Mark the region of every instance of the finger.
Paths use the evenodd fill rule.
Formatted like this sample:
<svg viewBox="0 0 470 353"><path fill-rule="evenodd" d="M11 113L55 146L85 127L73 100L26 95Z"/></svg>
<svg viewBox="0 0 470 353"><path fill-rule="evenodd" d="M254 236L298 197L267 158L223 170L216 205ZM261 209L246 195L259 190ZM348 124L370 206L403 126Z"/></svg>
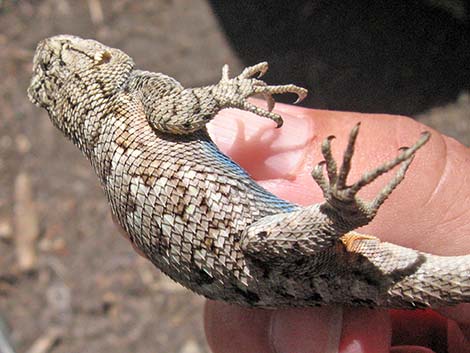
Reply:
<svg viewBox="0 0 470 353"><path fill-rule="evenodd" d="M416 311L406 310L391 310L392 328L392 346L414 346L427 347L438 352L442 352L447 350L447 319L431 310L420 310Z"/></svg>
<svg viewBox="0 0 470 353"><path fill-rule="evenodd" d="M344 322L340 348L340 352L356 352L371 353L375 352L379 353L384 352L388 353L390 348L392 332L390 318L387 310L376 310L364 308L350 308L345 309Z"/></svg>
<svg viewBox="0 0 470 353"><path fill-rule="evenodd" d="M219 148L237 162L245 169L249 171L251 176L261 184L280 184L274 188L280 197L288 199L289 194L295 202L308 203L312 201L311 193L315 192L314 183L310 174L312 168L305 168L306 154L316 154L312 147L314 140L318 138L316 134L316 121L300 115L281 112L283 117L288 117L290 124L279 129L275 129L269 120L261 118L235 110L224 110L208 126L209 132ZM251 101L262 108L265 103L256 99ZM322 198L321 193L317 193L316 198L319 202ZM279 112L279 105L276 105L275 112Z"/></svg>
<svg viewBox="0 0 470 353"><path fill-rule="evenodd" d="M227 353L234 352L238 353L251 352L296 352L300 353L331 352L388 353L390 348L390 323L387 312L367 309L347 309L343 312L339 307L333 308L329 307L304 309L262 310L248 309L217 302L208 302L205 311L205 327L209 344L214 353L222 352Z"/></svg>
<svg viewBox="0 0 470 353"><path fill-rule="evenodd" d="M465 352L470 353L470 304L461 304L454 307L442 308L438 310L439 313L451 319L448 324L448 337L449 345L453 350L450 352Z"/></svg>
<svg viewBox="0 0 470 353"><path fill-rule="evenodd" d="M448 353L470 353L470 325L460 324L450 320L448 323L448 328L447 332L448 338Z"/></svg>
<svg viewBox="0 0 470 353"><path fill-rule="evenodd" d="M362 121L362 131L357 142L357 152L352 161L351 180L357 179L363 172L396 155L396 149L414 142L423 130L430 129L408 118L394 116L322 111L318 111L278 104L275 111L282 115L286 123L283 128L275 131L263 123L263 119L250 119L250 123L245 126L246 119L236 111L226 112L214 121L211 132L215 137L222 131L223 139L215 141L230 155L254 176L262 185L282 198L303 204L323 201L322 192L314 183L310 175L313 166L321 160L320 143L322 139L332 134L337 136L334 153L343 150L346 145L348 132L355 123ZM470 243L468 239L470 232L470 180L470 168L469 149L455 141L432 130L431 140L417 154L405 179L380 209L376 218L363 232L377 236L382 240L440 255L461 255L470 253ZM464 325L470 317L469 305L463 305L457 310L440 311ZM393 175L385 175L361 192L361 197L374 197ZM226 118L229 113L232 123L236 120L236 127L228 126ZM217 123L226 126L225 131ZM338 153L335 158L341 157Z"/></svg>
<svg viewBox="0 0 470 353"><path fill-rule="evenodd" d="M273 312L269 330L270 334L270 342L275 352L280 353L287 353L294 352L303 353L338 352L343 324L343 313L341 308L323 307L325 308L293 309L289 309L277 310Z"/></svg>
<svg viewBox="0 0 470 353"><path fill-rule="evenodd" d="M239 353L248 352L271 353L268 334L268 329L271 312L267 310L259 310L243 308L221 302L212 301L208 301L205 306L204 319L205 331L208 343L213 353Z"/></svg>
<svg viewBox="0 0 470 353"><path fill-rule="evenodd" d="M274 313L271 328L271 332L274 351L279 353L300 352L340 352L375 353L388 353L390 348L390 338L391 332L390 323L387 312L367 309L346 309L342 312L341 307L321 307L323 308L293 309L278 310ZM336 315L339 310L340 316Z"/></svg>
<svg viewBox="0 0 470 353"><path fill-rule="evenodd" d="M286 122L282 129L274 130L259 119L244 118L245 114L228 110L216 118L210 131L221 148L245 168L264 186L281 197L302 204L309 204L322 201L322 193L311 178L312 167L321 161L320 144L323 138L333 134L337 136L333 153L337 159L346 145L349 130L357 122L362 121L361 133L358 137L355 156L352 161L350 180L357 180L364 171L374 167L395 156L398 148L416 141L422 131L430 129L410 119L397 116L319 111L279 104L274 111L282 115ZM365 231L379 235L381 239L423 251L445 255L466 254L470 252L468 237L470 233L470 188L470 168L469 149L431 129L432 133L431 140L417 154L404 181L398 187L380 209L377 218ZM373 198L394 174L389 173L361 191L363 198Z"/></svg>

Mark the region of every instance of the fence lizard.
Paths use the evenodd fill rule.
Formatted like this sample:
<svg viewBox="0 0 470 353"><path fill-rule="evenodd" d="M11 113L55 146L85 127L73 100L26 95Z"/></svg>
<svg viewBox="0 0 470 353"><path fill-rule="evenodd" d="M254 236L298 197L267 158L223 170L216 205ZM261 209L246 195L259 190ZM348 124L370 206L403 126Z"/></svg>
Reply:
<svg viewBox="0 0 470 353"><path fill-rule="evenodd" d="M403 179L416 151L428 141L429 134L425 132L413 146L402 149L396 158L365 174L351 186L346 184L359 125L352 129L342 163L338 168L331 152L331 138L323 142L322 151L325 161L314 168L312 176L323 191L325 202L303 207L281 200L261 187L239 166L219 151L208 135L205 125L223 108L239 108L273 120L280 128L283 119L273 112L273 94L293 92L301 99L307 94L305 89L292 85L271 86L259 79L269 67L265 62L247 68L235 78L229 78L228 66L224 66L220 82L209 86L187 89L174 79L163 74L136 70L132 59L120 50L108 47L98 42L67 35L60 35L40 41L34 59L34 73L28 93L32 102L47 110L51 120L88 158L100 180L115 217L136 248L166 274L186 287L209 298L256 307L305 306L340 304L403 308L434 307L470 301L470 256L439 257L381 241L377 238L353 232L357 228L371 222L383 202ZM395 176L371 202L356 197L358 190L399 165ZM264 96L269 104L266 110L247 102L247 98L256 94Z"/></svg>

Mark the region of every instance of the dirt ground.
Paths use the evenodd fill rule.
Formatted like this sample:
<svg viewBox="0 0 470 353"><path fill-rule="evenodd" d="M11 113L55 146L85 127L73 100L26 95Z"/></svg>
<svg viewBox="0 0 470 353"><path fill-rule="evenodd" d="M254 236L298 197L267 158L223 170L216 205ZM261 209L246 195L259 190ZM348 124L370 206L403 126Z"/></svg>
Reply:
<svg viewBox="0 0 470 353"><path fill-rule="evenodd" d="M167 352L198 353L209 352L204 336L202 324L203 299L190 293L171 281L134 253L128 242L119 236L96 178L84 157L55 130L44 112L27 101L26 92L30 77L33 52L38 41L53 34L68 33L96 39L122 49L132 56L140 68L164 72L179 79L184 85L194 86L212 83L219 79L221 64L228 63L236 73L245 57L235 55L208 4L203 0L117 1L91 0L78 2L65 0L0 1L0 331L7 335L17 352L48 352L59 353L82 352ZM470 94L463 89L456 96L440 106L432 104L415 116L470 146Z"/></svg>

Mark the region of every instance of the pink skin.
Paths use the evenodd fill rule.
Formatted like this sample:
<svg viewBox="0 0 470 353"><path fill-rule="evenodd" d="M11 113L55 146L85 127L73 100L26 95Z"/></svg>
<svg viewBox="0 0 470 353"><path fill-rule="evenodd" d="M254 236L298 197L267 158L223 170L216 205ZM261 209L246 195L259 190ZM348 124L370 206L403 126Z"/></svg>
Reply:
<svg viewBox="0 0 470 353"><path fill-rule="evenodd" d="M283 198L304 205L322 201L322 194L309 175L313 166L321 160L320 143L327 136L333 134L338 138L333 142L334 156L340 161L351 128L358 121L362 121L349 182L355 181L361 173L375 167L396 155L399 147L410 145L418 139L420 132L427 130L432 132L431 140L419 151L404 181L384 204L372 224L360 229L363 233L372 234L386 241L440 255L470 255L470 150L456 141L406 117L311 110L279 104L276 111L284 117L284 127L275 130L272 122L238 110L225 110L209 125L209 130L218 146L246 169L264 187ZM247 309L219 302L208 301L205 310L205 326L208 341L214 353L323 352L340 336L339 352L372 353L427 353L447 348L450 353L470 353L470 305L466 304L440 310L440 315L433 311L394 311L357 308L326 308L267 310ZM370 200L392 175L388 174L363 190L359 196Z"/></svg>

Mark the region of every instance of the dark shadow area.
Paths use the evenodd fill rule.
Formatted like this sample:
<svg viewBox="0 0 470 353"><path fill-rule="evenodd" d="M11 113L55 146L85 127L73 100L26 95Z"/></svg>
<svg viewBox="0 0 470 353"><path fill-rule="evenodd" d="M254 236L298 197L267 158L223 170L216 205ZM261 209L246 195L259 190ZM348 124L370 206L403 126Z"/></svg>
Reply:
<svg viewBox="0 0 470 353"><path fill-rule="evenodd" d="M212 7L235 50L246 65L266 60L270 63L271 69L266 79L270 82L293 82L308 88L312 93L303 104L310 107L365 112L381 112L411 115L421 112L434 106L455 100L461 91L470 88L470 51L468 1L304 1L274 2L266 0L239 2L210 0Z"/></svg>

